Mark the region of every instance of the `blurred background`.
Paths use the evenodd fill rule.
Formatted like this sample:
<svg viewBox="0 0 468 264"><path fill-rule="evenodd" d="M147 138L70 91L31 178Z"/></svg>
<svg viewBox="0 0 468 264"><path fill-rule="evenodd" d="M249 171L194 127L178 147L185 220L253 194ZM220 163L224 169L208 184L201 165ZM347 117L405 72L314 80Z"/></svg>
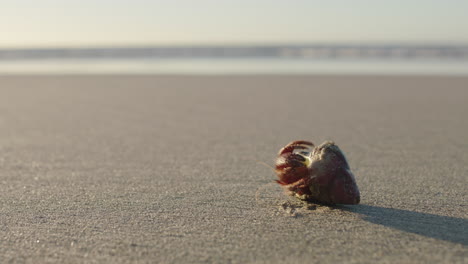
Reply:
<svg viewBox="0 0 468 264"><path fill-rule="evenodd" d="M107 73L140 74L315 74L417 74L468 75L468 2L460 0L411 0L377 1L373 0L331 1L296 0L292 1L262 0L152 0L46 0L40 1L18 0L0 0L0 74L96 74Z"/></svg>

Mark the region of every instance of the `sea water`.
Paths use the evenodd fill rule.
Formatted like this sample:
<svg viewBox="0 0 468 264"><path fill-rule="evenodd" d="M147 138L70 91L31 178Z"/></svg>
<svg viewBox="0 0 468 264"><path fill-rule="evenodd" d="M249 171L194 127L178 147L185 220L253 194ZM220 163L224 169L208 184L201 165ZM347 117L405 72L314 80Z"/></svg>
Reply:
<svg viewBox="0 0 468 264"><path fill-rule="evenodd" d="M468 75L468 48L438 47L430 49L426 47L316 47L258 47L254 48L244 47L229 47L163 48L118 48L78 49L0 50L0 74L199 74L203 75L222 74L367 74L390 75L398 74L437 75Z"/></svg>

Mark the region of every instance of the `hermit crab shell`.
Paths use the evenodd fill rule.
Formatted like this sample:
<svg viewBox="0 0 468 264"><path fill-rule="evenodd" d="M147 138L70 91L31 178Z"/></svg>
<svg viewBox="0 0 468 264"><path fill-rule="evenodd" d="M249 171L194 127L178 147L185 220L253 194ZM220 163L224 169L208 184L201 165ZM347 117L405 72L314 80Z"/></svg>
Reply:
<svg viewBox="0 0 468 264"><path fill-rule="evenodd" d="M339 147L333 142L327 141L316 147L311 142L305 141L294 141L284 147L280 152L276 162L276 172L279 179L277 182L294 195L301 199L311 201L332 204L358 204L360 201L360 193L355 178L343 153Z"/></svg>

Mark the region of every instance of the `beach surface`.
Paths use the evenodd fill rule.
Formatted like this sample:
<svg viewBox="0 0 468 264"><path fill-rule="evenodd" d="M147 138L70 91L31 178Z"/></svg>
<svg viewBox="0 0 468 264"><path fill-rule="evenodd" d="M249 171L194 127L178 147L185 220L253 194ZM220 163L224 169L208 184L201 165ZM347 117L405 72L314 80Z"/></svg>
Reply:
<svg viewBox="0 0 468 264"><path fill-rule="evenodd" d="M55 263L468 263L468 77L417 76L118 76L0 76L0 262ZM361 191L361 204L332 207L302 203L287 195L274 181L276 177L271 167L279 149L289 142L298 139L310 140L318 145L326 140L334 140L346 155Z"/></svg>

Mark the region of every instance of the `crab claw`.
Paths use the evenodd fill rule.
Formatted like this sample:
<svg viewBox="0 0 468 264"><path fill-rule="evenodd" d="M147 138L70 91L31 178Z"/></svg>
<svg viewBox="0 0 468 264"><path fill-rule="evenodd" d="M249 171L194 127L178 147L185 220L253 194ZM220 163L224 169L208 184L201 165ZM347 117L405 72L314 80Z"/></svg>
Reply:
<svg viewBox="0 0 468 264"><path fill-rule="evenodd" d="M308 170L307 166L308 162L307 158L299 154L287 153L277 158L276 163L276 168L275 170L279 177L279 181L278 179L277 182L283 185L287 185L295 182L308 175Z"/></svg>
<svg viewBox="0 0 468 264"><path fill-rule="evenodd" d="M279 180L276 180L276 182L282 185L290 185L289 188L301 193L308 192L308 188L306 182L309 172L308 166L310 165L310 158L302 154L298 154L293 152L296 150L308 150L309 148L314 146L313 143L306 141L295 141L290 143L280 150L278 154L279 155L275 162L276 168L275 170L278 176Z"/></svg>

